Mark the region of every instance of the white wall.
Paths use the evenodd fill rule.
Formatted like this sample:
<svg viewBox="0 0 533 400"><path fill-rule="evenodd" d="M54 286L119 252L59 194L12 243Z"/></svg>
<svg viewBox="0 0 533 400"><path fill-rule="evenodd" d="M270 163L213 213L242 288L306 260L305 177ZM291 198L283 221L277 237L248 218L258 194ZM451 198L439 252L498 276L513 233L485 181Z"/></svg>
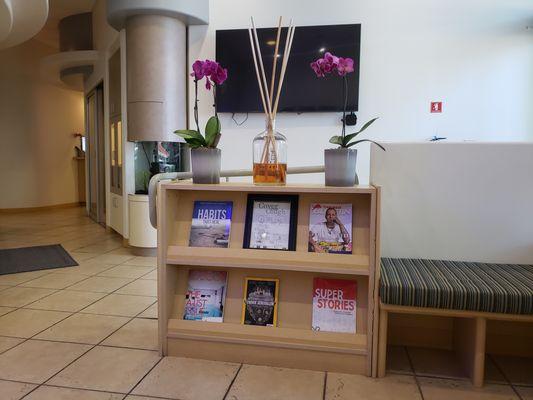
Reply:
<svg viewBox="0 0 533 400"><path fill-rule="evenodd" d="M196 59L215 58L215 33L216 29L249 28L249 17L253 15L259 27L274 26L278 16L294 17L296 25L362 23L359 121L365 121L376 116L381 117L364 137L390 141L423 141L436 134L456 141L465 140L508 141L533 140L533 30L526 30L526 25L533 25L533 2L529 0L404 0L340 0L333 2L313 0L210 0L210 26L190 27L189 66ZM323 164L323 149L329 147L329 137L340 132L340 113L285 114L278 116L277 128L288 137L290 166ZM223 168L252 168L251 141L263 129L264 123L262 115L252 115L242 127L236 127L228 114L222 117L223 135L221 142ZM369 161L369 146L362 145L359 153L358 170L362 182L368 181ZM211 102L208 94L202 90L200 118L204 125L209 115ZM444 114L429 114L430 101L443 101ZM323 181L322 175L289 177L294 181ZM191 87L189 101L193 103L194 95ZM247 41L241 46L249 48Z"/></svg>
<svg viewBox="0 0 533 400"><path fill-rule="evenodd" d="M82 93L56 87L45 82L39 74L39 59L57 51L33 39L23 44L0 52L0 181L2 185L0 192L0 209L13 208L40 207L61 204L74 203L78 201L77 171L77 161L72 160L75 153L75 147L80 141L71 134L84 131L83 98Z"/></svg>
<svg viewBox="0 0 533 400"><path fill-rule="evenodd" d="M387 143L387 153L373 147L371 165L371 182L382 186L381 251L383 257L400 257L533 264L533 181L530 176L533 169L533 143Z"/></svg>

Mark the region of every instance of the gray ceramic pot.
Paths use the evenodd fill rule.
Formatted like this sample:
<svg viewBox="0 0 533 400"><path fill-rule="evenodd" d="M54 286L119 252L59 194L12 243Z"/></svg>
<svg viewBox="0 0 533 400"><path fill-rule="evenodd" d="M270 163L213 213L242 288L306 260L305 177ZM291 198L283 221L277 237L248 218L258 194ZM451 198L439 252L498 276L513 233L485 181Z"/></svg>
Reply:
<svg viewBox="0 0 533 400"><path fill-rule="evenodd" d="M357 150L348 148L339 148L335 149L327 149L324 151L325 165L325 186L338 186L342 187L353 186L359 183L356 171Z"/></svg>
<svg viewBox="0 0 533 400"><path fill-rule="evenodd" d="M212 148L198 147L200 148L191 149L191 166L193 178L193 183L206 184L220 184L221 156L221 150L217 148Z"/></svg>

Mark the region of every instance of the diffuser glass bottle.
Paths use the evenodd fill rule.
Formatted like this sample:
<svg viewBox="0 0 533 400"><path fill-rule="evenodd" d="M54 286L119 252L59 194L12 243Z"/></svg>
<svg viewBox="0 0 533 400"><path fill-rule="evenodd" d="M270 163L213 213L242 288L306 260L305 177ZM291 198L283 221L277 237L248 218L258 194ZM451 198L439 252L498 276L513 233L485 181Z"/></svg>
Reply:
<svg viewBox="0 0 533 400"><path fill-rule="evenodd" d="M275 121L267 118L267 129L255 137L253 143L253 183L259 185L282 185L286 184L287 159L287 141L285 136L275 130Z"/></svg>

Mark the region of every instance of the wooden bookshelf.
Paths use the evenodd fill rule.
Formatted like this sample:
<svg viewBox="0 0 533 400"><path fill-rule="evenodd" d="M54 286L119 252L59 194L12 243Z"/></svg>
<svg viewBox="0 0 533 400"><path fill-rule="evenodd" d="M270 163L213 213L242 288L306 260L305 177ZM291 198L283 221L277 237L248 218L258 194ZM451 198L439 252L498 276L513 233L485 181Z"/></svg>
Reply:
<svg viewBox="0 0 533 400"><path fill-rule="evenodd" d="M158 278L160 350L162 354L234 362L373 375L374 321L376 290L376 241L378 234L376 222L379 208L379 188L364 186L337 188L318 185L257 186L241 183L223 183L219 185L196 185L186 181L160 184L158 195ZM299 194L296 251L242 249L247 197L249 193ZM356 333L315 332L311 329L313 281L315 277L335 278L356 280L358 289L356 320ZM310 204L315 202L352 203L353 255L309 253L307 248ZM202 268L228 271L228 281L223 323L203 322L182 320L189 270ZM194 200L233 201L233 212L229 248L197 248L188 246ZM244 278L249 276L278 278L280 283L278 303L278 323L276 327L241 325L241 318Z"/></svg>

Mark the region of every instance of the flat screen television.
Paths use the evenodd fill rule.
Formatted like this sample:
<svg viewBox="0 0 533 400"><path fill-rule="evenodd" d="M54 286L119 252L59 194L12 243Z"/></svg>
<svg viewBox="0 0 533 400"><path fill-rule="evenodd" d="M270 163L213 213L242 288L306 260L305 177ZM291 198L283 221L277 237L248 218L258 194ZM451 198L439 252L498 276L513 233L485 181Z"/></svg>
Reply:
<svg viewBox="0 0 533 400"><path fill-rule="evenodd" d="M332 25L296 27L290 56L281 95L278 112L315 112L342 111L343 107L342 91L343 87L343 79L336 75L331 75L318 79L310 67L311 62L321 57L328 51L340 57L349 57L354 59L355 72L348 74L348 111L358 111L358 104L361 24L347 24L345 25ZM228 80L217 89L217 107L219 112L239 113L258 112L263 111L247 29L216 30L216 60L224 67L228 69ZM269 87L275 47L277 28L264 28L257 31ZM287 29L283 29L281 36L279 54L283 54ZM281 68L282 55L278 59L277 73Z"/></svg>

